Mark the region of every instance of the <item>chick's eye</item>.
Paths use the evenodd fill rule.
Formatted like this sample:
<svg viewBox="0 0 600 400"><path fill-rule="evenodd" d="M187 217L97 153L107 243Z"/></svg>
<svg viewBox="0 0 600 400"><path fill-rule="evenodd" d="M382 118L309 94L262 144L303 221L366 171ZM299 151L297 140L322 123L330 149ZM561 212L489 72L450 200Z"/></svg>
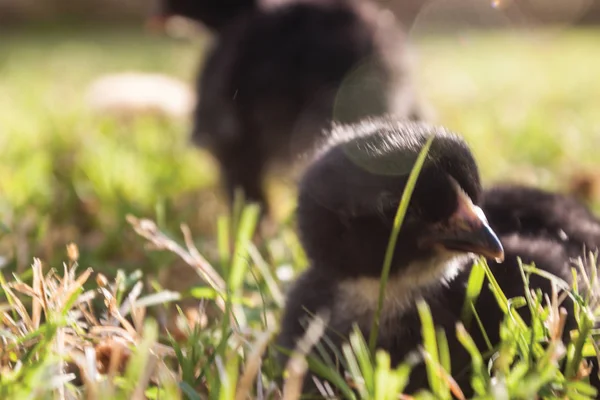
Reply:
<svg viewBox="0 0 600 400"><path fill-rule="evenodd" d="M386 223L386 225L392 226L398 211L399 203L397 196L390 192L383 192L378 195L377 202L377 213L382 221ZM404 221L412 221L418 218L421 212L415 204L411 202L404 215Z"/></svg>

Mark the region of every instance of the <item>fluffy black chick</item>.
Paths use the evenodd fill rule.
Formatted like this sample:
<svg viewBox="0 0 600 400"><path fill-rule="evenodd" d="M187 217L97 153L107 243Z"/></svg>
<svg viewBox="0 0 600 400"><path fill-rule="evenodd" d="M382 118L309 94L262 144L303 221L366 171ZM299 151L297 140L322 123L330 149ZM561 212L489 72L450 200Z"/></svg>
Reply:
<svg viewBox="0 0 600 400"><path fill-rule="evenodd" d="M353 122L370 115L374 116L390 113L403 117L417 118L421 112L415 97L407 64L407 43L391 14L382 11L370 4L341 0L326 0L318 2L289 1L279 7L247 13L222 30L213 48L209 51L198 82L198 102L194 116L193 141L213 152L221 165L222 177L230 198L237 187L243 188L247 200L258 202L267 207L263 185L266 172L272 167L291 167L301 165L300 155L310 150L332 121Z"/></svg>
<svg viewBox="0 0 600 400"><path fill-rule="evenodd" d="M461 370L470 359L454 338L455 326L460 316L463 292L450 290L453 279L461 270L470 266L476 253L494 259L503 257L503 249L478 205L481 199L481 188L477 166L471 152L462 139L447 130L420 123L399 122L393 118L368 119L358 124L340 126L333 131L330 143L318 154L301 181L297 219L302 243L312 265L299 279L289 293L278 343L283 348L294 348L295 342L303 335L307 318L317 312L328 311L330 315L327 336L337 345L348 336L353 324L357 323L364 335L368 337L378 298L379 278L395 214L409 174L423 145L431 135L436 135L424 166L418 179L396 246L384 303L378 345L390 352L393 363L398 363L421 342L420 324L415 306L416 298L423 298L429 303L435 323L445 329L449 337L454 370ZM426 386L424 368L417 368L411 378L409 391Z"/></svg>
<svg viewBox="0 0 600 400"><path fill-rule="evenodd" d="M547 271L569 283L572 282L572 267L580 274L578 267L579 257L589 261L590 252L597 253L600 248L600 220L584 205L572 196L519 185L510 185L504 184L483 191L482 208L492 228L497 234L504 247L506 261L497 269L496 278L509 298L523 295L522 287L516 283L522 281L517 257L525 264L534 264L537 268ZM491 291L483 291L478 304L483 325L487 327L493 342L498 340L498 316L493 312L489 314L485 305L494 301ZM571 299L567 298L562 305L570 314L563 333L563 342L569 340L569 331L576 328L576 322L573 317ZM551 290L551 281L533 274L529 277L531 288L538 288L548 294ZM600 380L598 376L598 363L594 360L588 360L593 366L590 382L600 390ZM588 276L590 266L588 262L583 262ZM526 323L529 319L528 310L523 310ZM579 285L580 290L587 290L583 280ZM480 332L476 332L477 339L481 342ZM488 261L493 268L497 267L493 261Z"/></svg>
<svg viewBox="0 0 600 400"><path fill-rule="evenodd" d="M545 234L552 225L547 217L544 229L528 222L524 230L503 227L504 215L498 211L520 209L532 199L517 196L518 190L498 188L482 192L477 165L470 150L460 137L444 129L421 123L400 122L389 118L378 118L351 125L342 125L334 130L330 141L316 157L301 182L298 206L298 223L302 242L312 265L298 280L289 293L278 342L281 348L293 349L298 339L304 335L307 319L319 312L326 311L330 316L327 338L337 346L347 338L355 323L368 338L376 306L382 265L395 214L410 171L422 146L432 134L435 138L416 186L396 245L390 278L386 292L378 345L390 352L393 363L399 363L421 343L421 326L415 307L417 298L423 298L430 306L434 322L446 332L449 341L453 374L467 395L470 391L470 358L456 339L455 330L464 303L466 287L473 262L477 255L484 255L507 298L525 295L518 257L526 263L535 262L537 267L570 282L570 246ZM492 346L499 342L499 327L504 316L486 282L475 306ZM422 364L412 372L408 393L427 386L426 374ZM551 283L546 279L532 274L529 287L551 293ZM487 351L486 343L477 323L467 328L482 352ZM488 210L493 215L494 224L490 227L485 215ZM526 306L520 313L527 323L530 319ZM574 318L568 318L567 331L575 326ZM495 204L497 193L506 193L498 198L507 202ZM307 377L306 388L311 390L311 377ZM492 228L496 225L502 234L497 235ZM571 304L568 299L565 305L569 311ZM505 201L515 195L515 202Z"/></svg>
<svg viewBox="0 0 600 400"><path fill-rule="evenodd" d="M181 16L201 23L208 28L214 31L219 31L234 20L238 16L251 11L257 7L257 0L156 0L152 17L156 23L160 23L164 20L172 16Z"/></svg>
<svg viewBox="0 0 600 400"><path fill-rule="evenodd" d="M522 238L535 238L560 243L569 257L576 258L582 256L585 252L596 251L600 246L600 220L584 205L573 197L564 194L548 192L540 189L516 185L504 185L485 190L482 207L493 229L500 235L509 240L511 236L518 236Z"/></svg>

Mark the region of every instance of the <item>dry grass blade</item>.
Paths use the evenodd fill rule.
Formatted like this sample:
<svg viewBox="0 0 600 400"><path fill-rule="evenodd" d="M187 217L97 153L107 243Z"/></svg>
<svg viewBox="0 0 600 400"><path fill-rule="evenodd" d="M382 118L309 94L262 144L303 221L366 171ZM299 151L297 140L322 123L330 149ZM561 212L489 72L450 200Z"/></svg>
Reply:
<svg viewBox="0 0 600 400"><path fill-rule="evenodd" d="M108 369L108 375L112 380L120 371L124 369L122 365L124 359L129 359L129 351L126 346L111 346L111 352L109 360Z"/></svg>
<svg viewBox="0 0 600 400"><path fill-rule="evenodd" d="M5 293L5 295L10 304L12 309L18 314L29 331L33 330L33 324L31 319L25 307L21 301L11 289L9 285L1 284L2 287Z"/></svg>
<svg viewBox="0 0 600 400"><path fill-rule="evenodd" d="M578 258L576 263L574 264L578 267L580 280L584 283L587 289L591 292L592 290L592 284L588 275L586 266L586 262L582 258Z"/></svg>
<svg viewBox="0 0 600 400"><path fill-rule="evenodd" d="M79 251L78 246L74 243L70 243L66 245L67 251L67 255L72 264L78 261L79 257Z"/></svg>
<svg viewBox="0 0 600 400"><path fill-rule="evenodd" d="M567 311L564 307L560 307L560 302L558 294L558 288L555 282L551 282L552 293L551 291L552 299L550 299L546 293L545 300L548 306L549 314L546 320L549 329L551 342L561 343L560 349L564 350L564 345L562 342L562 337L566 323L567 317ZM556 358L561 352L555 352Z"/></svg>
<svg viewBox="0 0 600 400"><path fill-rule="evenodd" d="M167 357L173 357L176 355L174 349L169 346L158 343L155 343L152 348L152 352L157 356L162 358Z"/></svg>
<svg viewBox="0 0 600 400"><path fill-rule="evenodd" d="M19 331L17 325L18 325L11 317L8 313L4 312L2 315L1 321L6 327L11 329L12 333L19 333ZM5 337L7 336L2 336Z"/></svg>
<svg viewBox="0 0 600 400"><path fill-rule="evenodd" d="M244 369L244 373L238 383L235 399L238 400L242 400L248 398L254 380L259 372L262 361L262 357L270 341L273 332L267 331L269 332L263 332L258 338L252 347L252 352L248 358Z"/></svg>
<svg viewBox="0 0 600 400"><path fill-rule="evenodd" d="M32 298L37 297L39 292L35 293L37 292L31 287L23 282L17 281L18 282L11 283L10 286L16 291L27 296L32 297Z"/></svg>
<svg viewBox="0 0 600 400"><path fill-rule="evenodd" d="M34 293L39 293L40 296L32 296L32 323L35 329L39 328L41 318L42 308L47 309L46 299L44 287L42 280L43 280L42 265L40 260L34 257L34 261L32 266L33 272L33 289Z"/></svg>
<svg viewBox="0 0 600 400"><path fill-rule="evenodd" d="M121 337L131 343L135 343L136 341L137 334L133 337L129 331L121 327L115 326L104 326L100 325L98 326L94 326L90 328L89 334L93 337L113 336L117 336Z"/></svg>
<svg viewBox="0 0 600 400"><path fill-rule="evenodd" d="M119 310L119 315L125 316L130 313L132 318L133 322L134 329L138 332L142 332L143 328L143 319L145 316L145 308L138 307L136 306L137 300L141 293L143 288L143 282L137 282L132 289L128 295L126 300L121 306Z"/></svg>
<svg viewBox="0 0 600 400"><path fill-rule="evenodd" d="M279 287L277 283L269 272L269 267L260 253L254 244L250 243L247 250L250 256L259 270L265 280L265 281L274 301L279 307L283 307L285 301L284 296Z"/></svg>
<svg viewBox="0 0 600 400"><path fill-rule="evenodd" d="M121 324L131 336L135 340L139 339L139 335L137 331L133 325L128 321L120 315L116 309L114 309L112 314Z"/></svg>
<svg viewBox="0 0 600 400"><path fill-rule="evenodd" d="M216 302L220 309L225 313L226 307L224 300L224 294L226 290L226 285L224 281L207 260L202 257L193 245L187 228L182 228L185 240L188 246L187 250L182 247L160 231L154 222L147 219L139 219L131 215L127 215L127 220L132 226L137 234L145 238L158 249L168 250L176 254L189 265L195 269L201 278L213 288L220 296Z"/></svg>
<svg viewBox="0 0 600 400"><path fill-rule="evenodd" d="M187 249L191 257L196 261L196 265L201 266L199 265L205 266L205 270L206 274L210 275L214 282L218 282L222 289L221 289L216 292L220 295L215 300L216 303L222 310L226 310L225 298L223 294L226 289L226 283L205 258L199 252L193 242L191 232L188 226L183 223L180 227L183 234ZM235 331L239 331L240 321L245 325L245 318L243 310L239 305L233 304L232 306L233 314L230 314L230 322Z"/></svg>
<svg viewBox="0 0 600 400"><path fill-rule="evenodd" d="M200 253L193 242L191 232L188 226L183 223L180 227L183 234L185 244L189 253L196 262L199 265L203 266L204 270L210 277L214 282L217 282L221 289L221 290L225 290L225 283L222 279L220 275L214 270L210 264Z"/></svg>
<svg viewBox="0 0 600 400"><path fill-rule="evenodd" d="M198 268L206 282L210 284L215 289L221 292L225 290L225 283L213 268L203 257L197 258L187 250L184 249L178 244L169 238L160 231L154 222L147 219L138 219L130 215L126 219L134 228L137 233L148 240L159 249L165 249L173 252L177 254L189 264Z"/></svg>
<svg viewBox="0 0 600 400"><path fill-rule="evenodd" d="M65 292L62 297L62 307L66 306L66 302L74 295L76 291L80 290L88 280L93 271L91 268L89 268L81 274L74 282L68 286Z"/></svg>
<svg viewBox="0 0 600 400"><path fill-rule="evenodd" d="M65 332L64 328L59 328L56 333L55 346L55 352L60 356L60 360L57 367L58 372L55 378L64 377L65 369L65 364L63 360L65 353ZM65 385L68 381L63 380L59 380L57 383L58 399L65 400Z"/></svg>
<svg viewBox="0 0 600 400"><path fill-rule="evenodd" d="M157 366L158 360L156 356L150 356L146 364L143 372L140 377L138 381L132 397L133 400L145 400L146 398L144 393Z"/></svg>
<svg viewBox="0 0 600 400"><path fill-rule="evenodd" d="M308 369L308 365L306 357L324 334L329 317L328 313L318 313L311 321L303 337L298 341L295 349L287 363L286 368L289 375L285 382L283 389L283 400L294 400L300 398L302 391L304 377Z"/></svg>
<svg viewBox="0 0 600 400"><path fill-rule="evenodd" d="M134 304L141 293L143 288L143 282L137 282L133 287L127 296L127 299L123 303L119 309L119 313L125 316L129 314L134 306Z"/></svg>

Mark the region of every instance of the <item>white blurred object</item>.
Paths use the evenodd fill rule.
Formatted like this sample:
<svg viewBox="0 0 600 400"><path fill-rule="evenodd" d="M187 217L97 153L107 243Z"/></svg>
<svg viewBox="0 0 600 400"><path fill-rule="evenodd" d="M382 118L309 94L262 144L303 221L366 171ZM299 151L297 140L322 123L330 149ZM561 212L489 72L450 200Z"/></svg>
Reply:
<svg viewBox="0 0 600 400"><path fill-rule="evenodd" d="M280 281L284 282L288 282L292 280L294 276L294 270L292 266L288 264L284 264L286 265L282 265L276 269L276 275Z"/></svg>
<svg viewBox="0 0 600 400"><path fill-rule="evenodd" d="M132 72L126 72L102 76L94 81L88 89L86 97L87 103L94 112L122 117L131 117L150 114L174 118L184 118L190 116L195 103L195 94L186 83L172 77L163 74Z"/></svg>

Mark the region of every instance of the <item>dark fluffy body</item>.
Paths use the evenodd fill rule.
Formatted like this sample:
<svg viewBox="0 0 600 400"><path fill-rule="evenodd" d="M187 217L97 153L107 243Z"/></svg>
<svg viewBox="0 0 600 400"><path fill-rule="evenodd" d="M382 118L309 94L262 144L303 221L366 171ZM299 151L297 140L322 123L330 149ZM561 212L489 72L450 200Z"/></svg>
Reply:
<svg viewBox="0 0 600 400"><path fill-rule="evenodd" d="M538 268L550 272L568 282L572 282L571 268L574 267L580 257L587 259L590 252L597 253L600 248L600 220L582 203L572 196L519 185L500 185L484 191L482 208L495 232L500 236L505 250L506 261L500 266L488 261L494 270L496 278L508 297L523 296L523 287L515 283L522 281L518 266L517 256L526 264L534 264ZM482 323L493 333L491 340L498 341L499 311L496 307L493 313L489 313L486 308L479 306L480 310L484 310ZM530 280L532 288L539 288L546 293L551 293L550 281L532 273ZM600 391L600 380L598 376L598 362L590 359L593 368L590 377L591 384ZM567 320L562 340L568 340L569 330L577 328L571 314ZM480 300L481 305L494 302L491 291L484 291ZM567 298L563 305L570 313L572 305L571 299ZM529 309L523 309L522 313L529 322ZM482 344L482 337L478 337Z"/></svg>
<svg viewBox="0 0 600 400"><path fill-rule="evenodd" d="M266 205L263 183L265 172L276 162L279 166L291 166L321 138L323 129L328 127L331 121L354 122L364 117L392 113L402 117L416 117L420 111L415 101L406 64L406 44L404 36L390 17L370 5L340 0L328 0L318 4L291 3L266 11L257 10L242 15L220 33L213 48L209 52L198 82L199 99L194 118L193 140L211 151L220 162L224 182L230 197L237 186L243 189L247 199Z"/></svg>
<svg viewBox="0 0 600 400"><path fill-rule="evenodd" d="M590 211L587 207L573 197L557 193L552 193L535 188L513 185L505 185L492 188L484 192L483 209L494 230L499 234L508 238L512 233L523 237L543 239L552 242L560 243L568 256L573 258L581 256L585 252L593 251L600 246L600 221Z"/></svg>
<svg viewBox="0 0 600 400"><path fill-rule="evenodd" d="M397 242L388 288L392 301L385 304L378 345L390 352L393 363L399 363L421 343L421 328L415 307L416 297L422 297L429 303L435 323L444 329L448 337L455 378L468 395L470 358L455 337L455 324L459 321L472 259L459 259L462 269L455 278L445 282L443 269L439 269L440 257L447 253L438 249L419 246L419 239L435 224L446 221L456 210L455 191L450 181L454 179L475 205L482 205L504 246L505 262L487 261L508 298L524 295L523 281L518 266L518 257L570 282L569 260L579 254L573 250L585 244L590 247L597 246L594 236L581 230L582 222L597 223L593 216L567 198L529 189L501 187L482 192L475 160L464 141L452 133L423 124L402 123L385 118L337 128L328 144L320 151L301 181L298 208L298 223L302 242L312 265L298 280L289 292L278 345L290 349L304 333L307 320L319 311L328 310L331 315L326 335L336 346L348 338L353 323L357 323L365 337L369 336L374 307L364 305L378 287L365 281L375 282L379 276L395 213L409 173L420 149L430 135L437 134L419 179ZM499 325L504 316L486 283L475 306L493 345L499 341ZM407 390L411 392L427 386L426 369L421 365L414 370ZM530 286L550 294L550 282L533 274ZM473 324L469 331L482 351L487 349L477 325ZM571 239L565 242L563 234L554 235L556 229L563 229ZM306 391L316 390L307 376ZM521 312L526 321L530 320L526 306ZM573 328L576 323L570 318L566 329ZM405 301L404 307L396 307L394 301ZM431 277L426 268L438 271Z"/></svg>

